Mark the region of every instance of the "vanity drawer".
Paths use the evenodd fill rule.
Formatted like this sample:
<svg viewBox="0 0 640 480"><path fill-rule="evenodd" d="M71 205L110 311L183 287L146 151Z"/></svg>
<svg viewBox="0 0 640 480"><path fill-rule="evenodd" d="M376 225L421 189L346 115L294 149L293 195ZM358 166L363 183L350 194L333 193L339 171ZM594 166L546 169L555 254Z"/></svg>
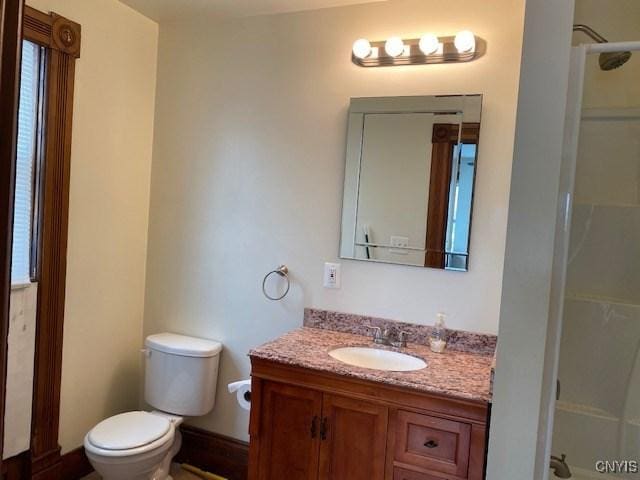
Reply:
<svg viewBox="0 0 640 480"><path fill-rule="evenodd" d="M396 425L396 442L395 461L433 471L457 476L463 478L467 478L470 449L471 425L464 423L417 413L399 410L397 414ZM411 476L407 479L413 480Z"/></svg>
<svg viewBox="0 0 640 480"><path fill-rule="evenodd" d="M395 468L393 475L393 480L444 480L440 477L436 477L423 473L399 468Z"/></svg>

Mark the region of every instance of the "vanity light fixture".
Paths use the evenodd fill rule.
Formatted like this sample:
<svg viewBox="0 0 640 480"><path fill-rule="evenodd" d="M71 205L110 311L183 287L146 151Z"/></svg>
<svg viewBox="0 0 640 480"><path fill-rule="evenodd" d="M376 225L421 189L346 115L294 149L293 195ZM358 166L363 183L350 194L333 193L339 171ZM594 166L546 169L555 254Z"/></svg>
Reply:
<svg viewBox="0 0 640 480"><path fill-rule="evenodd" d="M353 45L352 50L354 56L360 59L364 59L370 56L372 52L372 48L370 42L366 39L362 38L355 41Z"/></svg>
<svg viewBox="0 0 640 480"><path fill-rule="evenodd" d="M405 46L403 40L399 37L390 37L385 43L385 47L384 49L387 55L391 57L397 57L403 54L405 50Z"/></svg>
<svg viewBox="0 0 640 480"><path fill-rule="evenodd" d="M429 55L437 53L440 48L441 50L442 46L437 36L433 34L426 34L421 37L419 41L419 48L421 52L425 55Z"/></svg>
<svg viewBox="0 0 640 480"><path fill-rule="evenodd" d="M474 33L468 30L465 30L457 33L454 40L454 44L458 52L461 53L473 52L475 49L475 38Z"/></svg>
<svg viewBox="0 0 640 480"><path fill-rule="evenodd" d="M406 39L396 36L391 37L384 41L370 41L364 38L356 40L352 47L352 62L359 66L366 67L413 65L468 62L474 60L484 54L486 43L469 30L462 30L454 36L447 36L439 37L432 33L427 33L419 38Z"/></svg>

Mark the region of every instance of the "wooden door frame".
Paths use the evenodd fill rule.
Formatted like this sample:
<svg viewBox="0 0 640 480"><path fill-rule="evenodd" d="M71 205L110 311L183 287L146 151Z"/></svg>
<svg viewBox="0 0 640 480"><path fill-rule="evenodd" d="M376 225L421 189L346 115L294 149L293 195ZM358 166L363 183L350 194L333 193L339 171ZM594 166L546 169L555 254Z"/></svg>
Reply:
<svg viewBox="0 0 640 480"><path fill-rule="evenodd" d="M37 268L38 294L36 313L36 328L31 446L31 479L60 478L62 465L58 440L59 423L66 271L71 145L75 62L80 54L81 30L80 25L55 13L46 14L30 7L25 7L24 15L23 38L46 48L44 135L41 204L40 218L36 219L39 235L39 251Z"/></svg>
<svg viewBox="0 0 640 480"><path fill-rule="evenodd" d="M0 237L0 374L0 472L2 465L2 454L4 443L4 421L6 386L7 347L9 319L9 307L11 288L11 265L13 228L13 211L15 176L19 82L21 51L23 0L0 0L0 132L8 132L0 142L0 230L6 233Z"/></svg>

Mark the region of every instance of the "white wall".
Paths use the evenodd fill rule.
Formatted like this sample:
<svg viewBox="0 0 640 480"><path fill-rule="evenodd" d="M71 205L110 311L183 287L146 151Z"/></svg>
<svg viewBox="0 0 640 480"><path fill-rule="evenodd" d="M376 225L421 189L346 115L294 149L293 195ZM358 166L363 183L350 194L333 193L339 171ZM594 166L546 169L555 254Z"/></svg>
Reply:
<svg viewBox="0 0 640 480"><path fill-rule="evenodd" d="M60 441L64 452L80 446L87 431L105 416L137 407L140 372L139 349L142 339L142 326L156 71L158 25L115 0L28 0L28 4L43 11L54 11L82 24L82 52L77 64L74 105L67 279L61 398Z"/></svg>
<svg viewBox="0 0 640 480"><path fill-rule="evenodd" d="M431 323L440 309L449 313L451 327L484 332L497 332L522 30L523 1L517 0L486 2L454 0L445 6L434 0L394 0L389 2L300 13L233 20L218 24L206 17L161 25L145 318L145 333L167 330L220 339L225 344L219 385L249 376L248 349L302 324L303 307L311 306L394 318L414 322ZM343 289L332 291L322 289L323 261L337 261L349 97L444 94L477 93L485 94L469 274L343 260ZM351 43L361 36L380 40L392 34L414 37L429 29L438 34L450 34L469 27L488 42L487 55L470 64L364 69L350 62ZM246 439L248 417L220 387L214 412L195 423L224 434ZM260 290L263 275L281 263L289 265L293 284L289 297L278 303L267 302Z"/></svg>
<svg viewBox="0 0 640 480"><path fill-rule="evenodd" d="M509 205L509 220L505 258L496 369L487 471L487 480L540 480L548 469L546 426L549 414L548 405L553 387L552 361L545 362L549 322L550 296L561 164L569 69L569 59L573 0L529 0L526 4L524 37L519 91L517 123Z"/></svg>

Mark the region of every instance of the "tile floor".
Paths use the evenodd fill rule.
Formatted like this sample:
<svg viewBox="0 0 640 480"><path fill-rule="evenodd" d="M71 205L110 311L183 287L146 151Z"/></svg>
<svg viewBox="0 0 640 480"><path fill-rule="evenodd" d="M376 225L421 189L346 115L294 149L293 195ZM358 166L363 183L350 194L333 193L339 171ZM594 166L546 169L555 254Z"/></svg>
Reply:
<svg viewBox="0 0 640 480"><path fill-rule="evenodd" d="M201 480L200 477L188 472L181 470L179 464L174 464L172 470L171 474L174 480ZM100 480L101 477L95 472L83 478L82 480Z"/></svg>

